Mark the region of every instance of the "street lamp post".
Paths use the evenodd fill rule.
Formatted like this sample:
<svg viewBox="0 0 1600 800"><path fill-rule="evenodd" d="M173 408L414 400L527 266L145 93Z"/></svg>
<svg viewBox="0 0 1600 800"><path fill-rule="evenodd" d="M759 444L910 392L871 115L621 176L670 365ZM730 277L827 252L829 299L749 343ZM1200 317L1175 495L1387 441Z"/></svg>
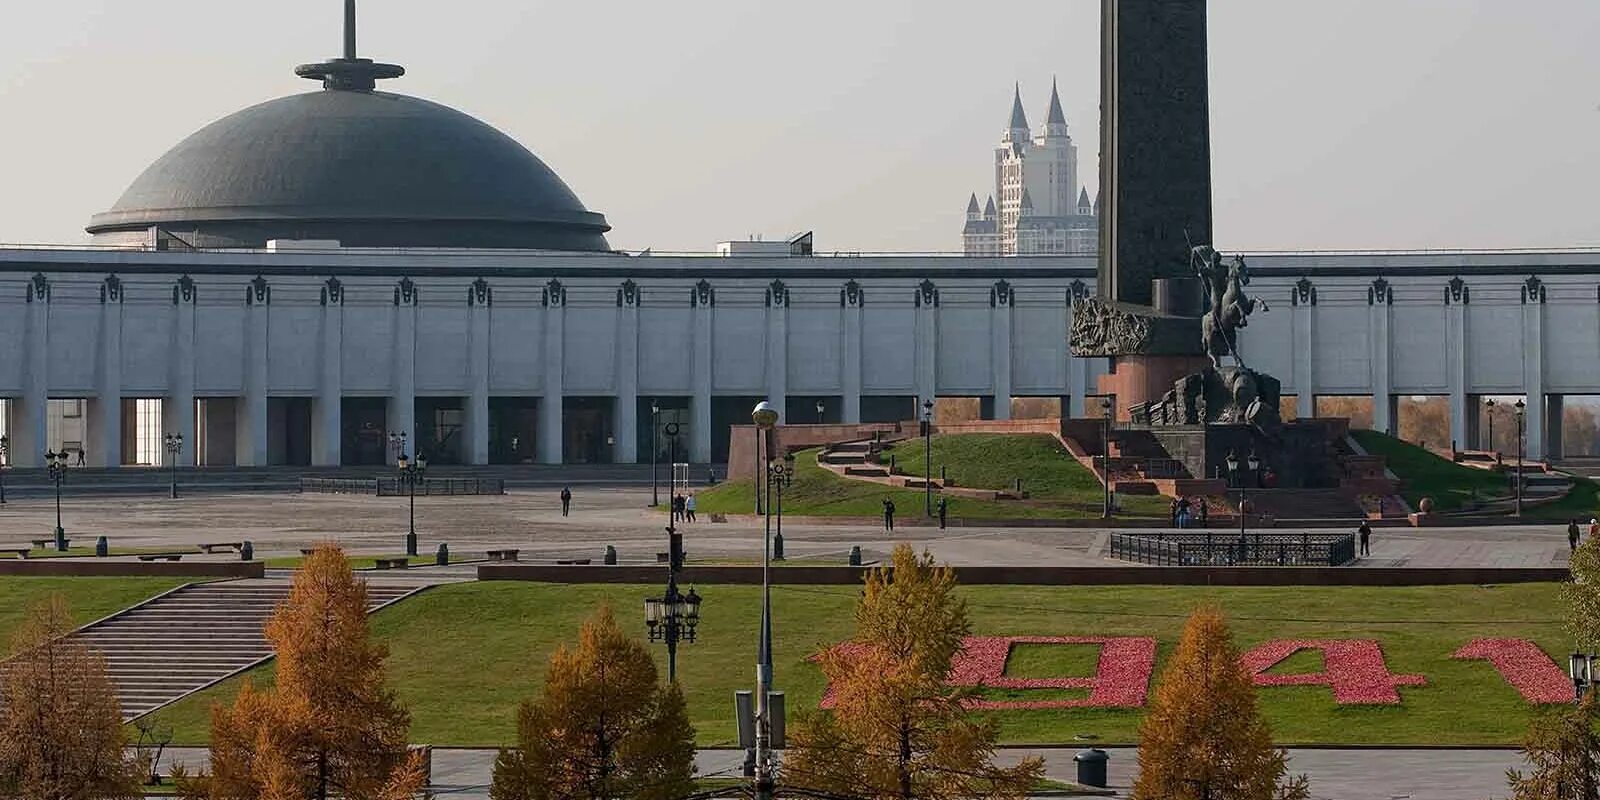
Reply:
<svg viewBox="0 0 1600 800"><path fill-rule="evenodd" d="M68 468L68 457L64 447L62 452L47 451L45 458L48 475L55 488L56 525L54 533L55 537L55 544L58 552L67 552L67 543L61 517L61 487Z"/></svg>
<svg viewBox="0 0 1600 800"><path fill-rule="evenodd" d="M1594 681L1594 669L1596 660L1600 659L1600 655L1574 650L1569 659L1569 672L1574 688L1574 702L1581 702Z"/></svg>
<svg viewBox="0 0 1600 800"><path fill-rule="evenodd" d="M1237 475L1240 463L1235 453L1230 450L1226 458L1226 464L1230 479L1235 481L1239 491L1239 511L1241 546L1246 540L1247 478ZM1257 475L1260 466L1260 460L1252 450L1245 464L1251 476Z"/></svg>
<svg viewBox="0 0 1600 800"><path fill-rule="evenodd" d="M1111 490L1112 478L1109 467L1110 454L1109 449L1112 422L1114 410L1112 400L1108 397L1101 400L1103 423L1102 456L1102 472L1104 488L1103 497L1102 519L1110 519L1112 515L1112 503Z"/></svg>
<svg viewBox="0 0 1600 800"><path fill-rule="evenodd" d="M925 516L931 518L933 514L933 481L931 467L931 438L934 404L932 400L926 400L922 406L921 430L924 446L924 458Z"/></svg>
<svg viewBox="0 0 1600 800"><path fill-rule="evenodd" d="M9 437L0 435L0 505L6 505L4 485L4 476L5 472L9 467Z"/></svg>
<svg viewBox="0 0 1600 800"><path fill-rule="evenodd" d="M770 467L770 479L775 491L775 506L776 528L773 538L772 551L772 560L784 560L784 549L782 528L783 514L783 492L791 485L795 475L795 455L786 453L781 460L774 459Z"/></svg>
<svg viewBox="0 0 1600 800"><path fill-rule="evenodd" d="M397 458L397 480L408 488L409 515L408 532L406 539L406 555L413 557L418 556L418 542L415 526L415 490L417 483L423 479L427 465L426 457L419 452L413 461L403 450Z"/></svg>
<svg viewBox="0 0 1600 800"><path fill-rule="evenodd" d="M659 506L658 485L658 451L659 447L658 438L660 427L659 419L660 409L658 400L652 399L650 408L652 419L651 457L652 500L650 504L652 508ZM669 469L671 460L669 457Z"/></svg>
<svg viewBox="0 0 1600 800"><path fill-rule="evenodd" d="M407 452L407 432L389 432L388 437L390 456L398 462L401 455Z"/></svg>
<svg viewBox="0 0 1600 800"><path fill-rule="evenodd" d="M1525 402L1519 399L1514 405L1517 428L1517 459L1515 483L1515 516L1522 517L1524 493L1524 468L1525 447L1524 442Z"/></svg>
<svg viewBox="0 0 1600 800"><path fill-rule="evenodd" d="M669 514L669 523L666 529L669 537L668 582L663 596L645 598L645 618L651 641L664 641L667 647L668 661L668 683L676 681L677 646L680 641L695 642L701 599L692 587L687 595L679 593L677 577L684 565L683 536L675 530L675 517ZM673 423L668 425L669 461L675 461L675 449L677 437L677 425Z"/></svg>
<svg viewBox="0 0 1600 800"><path fill-rule="evenodd" d="M164 448L168 458L171 478L170 491L170 496L173 500L178 498L177 470L178 462L178 456L182 450L184 438L182 434L169 434L164 434Z"/></svg>
<svg viewBox="0 0 1600 800"><path fill-rule="evenodd" d="M1496 451L1493 433L1495 401L1492 397L1486 399L1484 404L1486 409L1487 419L1488 443L1487 450L1492 453Z"/></svg>
<svg viewBox="0 0 1600 800"><path fill-rule="evenodd" d="M755 758L756 776L755 787L757 800L770 800L774 788L772 760L770 750L771 725L769 695L773 679L771 630L770 569L772 518L771 492L773 488L771 472L767 463L771 457L772 445L771 436L779 417L777 410L764 400L756 406L752 413L752 419L757 429L758 458L762 457L761 450L766 450L766 458L761 460L765 489L767 493L762 571L762 607L755 696Z"/></svg>

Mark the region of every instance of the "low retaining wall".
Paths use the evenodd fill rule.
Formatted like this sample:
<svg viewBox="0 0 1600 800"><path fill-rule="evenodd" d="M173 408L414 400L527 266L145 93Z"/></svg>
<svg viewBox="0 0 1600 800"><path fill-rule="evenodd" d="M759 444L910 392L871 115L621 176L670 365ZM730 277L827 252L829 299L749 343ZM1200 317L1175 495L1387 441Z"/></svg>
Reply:
<svg viewBox="0 0 1600 800"><path fill-rule="evenodd" d="M265 576L265 563L260 561L208 562L150 562L101 559L48 559L0 560L0 576L101 577L181 577L204 578L260 578Z"/></svg>
<svg viewBox="0 0 1600 800"><path fill-rule="evenodd" d="M1567 580L1568 570L1557 568L1412 568L1311 567L1293 568L1237 567L1150 567L1128 566L1086 567L960 566L955 568L958 580L965 585L1176 585L1245 586L1405 586L1555 582ZM480 565L478 580L513 580L568 584L591 583L655 584L665 580L665 568L648 566L568 566L522 563ZM862 582L866 568L842 566L785 566L772 568L773 583L784 585L856 585ZM759 566L690 566L680 572L680 583L759 585L762 571Z"/></svg>

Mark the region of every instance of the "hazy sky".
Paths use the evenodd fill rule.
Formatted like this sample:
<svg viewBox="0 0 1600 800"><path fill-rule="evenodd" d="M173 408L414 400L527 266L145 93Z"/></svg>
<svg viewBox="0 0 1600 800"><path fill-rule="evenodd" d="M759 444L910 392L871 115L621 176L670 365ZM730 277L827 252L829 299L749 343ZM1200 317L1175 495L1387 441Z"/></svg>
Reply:
<svg viewBox="0 0 1600 800"><path fill-rule="evenodd" d="M405 64L410 74L383 87L447 103L501 128L537 153L614 226L613 246L704 251L720 240L816 229L818 250L955 251L967 195L991 186L993 147L1006 120L1013 81L1020 81L1031 122L1042 123L1051 77L1056 75L1091 193L1097 169L1098 9L1097 0L1014 0L998 3L898 0L611 2L362 0L361 55ZM1600 1L1579 0L1211 0L1213 169L1218 244L1239 249L1600 246ZM317 87L291 75L294 64L338 55L339 0L88 0L16 2L0 27L0 242L79 242L89 215L107 209L145 165L200 126L249 104Z"/></svg>

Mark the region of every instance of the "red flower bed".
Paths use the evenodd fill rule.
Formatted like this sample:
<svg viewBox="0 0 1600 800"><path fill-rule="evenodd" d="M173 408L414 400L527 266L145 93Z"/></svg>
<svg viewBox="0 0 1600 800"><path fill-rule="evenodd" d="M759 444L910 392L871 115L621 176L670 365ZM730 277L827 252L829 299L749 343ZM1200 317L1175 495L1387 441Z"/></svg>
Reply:
<svg viewBox="0 0 1600 800"><path fill-rule="evenodd" d="M972 708L991 710L1043 709L1086 707L1121 708L1139 708L1145 705L1156 656L1156 640L1149 637L967 637L961 652L954 657L947 681L952 686L1012 689L1089 689L1089 697L1081 699L1022 701L972 700ZM1013 646L1020 644L1100 645L1097 673L1094 677L1015 678L1005 676L1006 663ZM830 686L824 693L821 706L829 709L835 701ZM860 649L860 645L846 643L838 646L845 653Z"/></svg>
<svg viewBox="0 0 1600 800"><path fill-rule="evenodd" d="M1568 703L1573 701L1574 689L1569 677L1536 643L1523 639L1482 638L1471 641L1453 654L1454 659L1488 660L1507 682L1517 689L1528 702L1540 704Z"/></svg>
<svg viewBox="0 0 1600 800"><path fill-rule="evenodd" d="M1255 685L1262 686L1328 685L1332 687L1335 702L1341 705L1399 704L1402 700L1396 687L1426 685L1425 676L1390 673L1385 664L1382 650L1378 642L1371 640L1278 640L1264 643L1252 649L1241 658L1243 665L1253 674ZM1267 670L1303 649L1320 649L1324 658L1323 672L1286 675L1266 674Z"/></svg>

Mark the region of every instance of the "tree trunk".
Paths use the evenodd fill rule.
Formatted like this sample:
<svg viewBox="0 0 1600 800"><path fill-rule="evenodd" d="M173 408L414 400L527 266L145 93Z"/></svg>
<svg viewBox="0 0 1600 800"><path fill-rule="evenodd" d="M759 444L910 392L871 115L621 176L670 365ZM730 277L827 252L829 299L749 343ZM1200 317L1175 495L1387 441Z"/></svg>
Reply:
<svg viewBox="0 0 1600 800"><path fill-rule="evenodd" d="M912 783L912 777L910 767L912 756L909 726L903 722L900 727L899 756L898 771L900 795L901 800L913 800Z"/></svg>

